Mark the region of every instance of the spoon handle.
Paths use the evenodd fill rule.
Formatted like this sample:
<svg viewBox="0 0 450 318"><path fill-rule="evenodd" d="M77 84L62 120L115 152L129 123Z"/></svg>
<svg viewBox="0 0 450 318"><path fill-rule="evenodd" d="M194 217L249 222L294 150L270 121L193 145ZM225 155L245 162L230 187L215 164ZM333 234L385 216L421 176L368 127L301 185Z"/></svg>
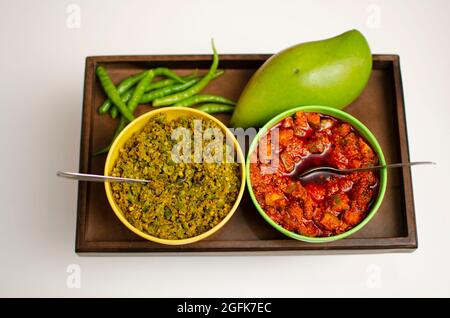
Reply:
<svg viewBox="0 0 450 318"><path fill-rule="evenodd" d="M66 178L80 180L80 181L103 182L109 182L107 181L116 182L139 183L143 183L141 182L147 183L151 181L140 179L136 179L116 177L99 175L70 172L66 172L58 171L57 176Z"/></svg>
<svg viewBox="0 0 450 318"><path fill-rule="evenodd" d="M377 170L385 168L396 168L408 166L421 165L435 165L435 162L427 161L420 161L416 162L396 163L392 164L380 165L367 167L355 168L341 169L330 167L320 167L312 168L303 172L298 176L299 178L304 177L312 173L319 171L330 171L338 173L348 173L360 171Z"/></svg>
<svg viewBox="0 0 450 318"><path fill-rule="evenodd" d="M336 169L343 172L352 172L359 171L376 170L386 168L398 168L407 166L422 165L433 165L437 164L435 162L427 161L419 161L415 162L398 163L382 165L367 167L356 168L344 169Z"/></svg>

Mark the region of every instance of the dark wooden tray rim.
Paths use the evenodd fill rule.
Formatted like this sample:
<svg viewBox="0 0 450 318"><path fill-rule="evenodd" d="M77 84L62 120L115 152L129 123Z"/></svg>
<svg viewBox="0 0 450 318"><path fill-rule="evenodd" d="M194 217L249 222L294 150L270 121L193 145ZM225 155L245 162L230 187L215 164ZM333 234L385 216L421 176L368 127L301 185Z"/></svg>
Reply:
<svg viewBox="0 0 450 318"><path fill-rule="evenodd" d="M189 245L184 245L175 247L155 244L144 241L117 242L107 241L85 241L86 203L87 184L80 181L78 191L77 225L75 250L78 254L82 255L134 253L164 254L175 253L179 255L188 252L197 252L203 255L206 252L266 252L285 252L289 254L289 251L302 252L316 252L343 253L406 251L413 251L418 247L411 176L410 170L404 169L403 177L406 211L407 235L402 237L376 238L349 238L329 243L316 244L300 242L291 239L238 241L223 241L205 240ZM89 152L89 142L92 119L90 105L92 97L95 78L95 68L99 63L124 62L175 62L179 68L194 61L200 63L199 67L207 67L212 55L124 55L122 56L95 56L86 58L85 78L79 168L80 172L88 172ZM407 132L399 56L395 55L373 55L374 68L392 68L393 76L395 100L399 129L398 134L401 141L400 156L403 161L409 161L409 154ZM226 68L228 62L237 61L248 61L248 68L255 68L272 55L269 54L229 54L220 56L222 68Z"/></svg>

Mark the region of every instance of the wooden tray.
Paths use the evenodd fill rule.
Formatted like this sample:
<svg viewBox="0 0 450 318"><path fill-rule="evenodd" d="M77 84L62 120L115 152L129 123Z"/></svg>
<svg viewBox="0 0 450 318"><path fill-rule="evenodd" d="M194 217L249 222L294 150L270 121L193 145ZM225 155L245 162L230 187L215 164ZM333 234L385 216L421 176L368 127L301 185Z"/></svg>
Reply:
<svg viewBox="0 0 450 318"><path fill-rule="evenodd" d="M182 246L165 246L144 240L127 229L115 216L107 201L103 184L80 182L78 193L78 206L76 236L76 252L81 254L88 253L143 253L175 252L179 254L187 252L202 252L279 251L335 253L339 250L348 253L382 251L411 251L417 248L417 239L410 168L390 170L388 174L388 184L384 201L374 219L361 230L349 238L326 244L314 244L297 241L287 238L267 224L255 209L247 192L234 216L218 233L207 239L194 244ZM167 66L182 74L190 72L194 69L206 70L209 66L212 57L208 55L180 55L178 56L110 56L88 57L86 63L81 139L80 172L102 174L106 156L92 157L93 153L108 143L118 122L107 116L99 116L96 111L105 98L99 83L95 76L95 67L100 64L106 68L112 79L116 82L133 73L156 66ZM359 99L345 109L368 126L378 139L388 162L409 161L409 156L399 59L398 55L373 55L373 72L369 82ZM205 91L216 93L236 100L252 74L271 55L222 55L220 59L220 68L227 70L225 75L211 83ZM138 113L150 111L151 106L139 106ZM229 120L229 115L217 116L227 124Z"/></svg>

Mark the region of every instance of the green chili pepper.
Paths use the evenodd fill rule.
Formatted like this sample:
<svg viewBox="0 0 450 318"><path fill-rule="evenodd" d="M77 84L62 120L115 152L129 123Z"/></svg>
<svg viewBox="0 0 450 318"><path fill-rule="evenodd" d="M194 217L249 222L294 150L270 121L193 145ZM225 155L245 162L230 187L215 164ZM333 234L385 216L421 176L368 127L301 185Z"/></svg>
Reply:
<svg viewBox="0 0 450 318"><path fill-rule="evenodd" d="M139 103L147 103L157 98L163 97L183 90L196 83L184 86L179 85L173 85L169 90L169 85L175 83L175 80L171 79L165 79L151 84L147 86L147 91L152 91L152 93L144 94ZM121 96L123 102L127 104L130 99L133 91L133 89L130 89L123 94ZM113 119L117 118L118 112L117 107L112 107L110 110L110 114ZM192 83L191 80L195 79L195 73L181 78L187 82ZM217 70L213 78L214 79L222 75L225 72L222 70ZM162 88L158 90L154 90L157 88ZM162 89L166 87L168 89ZM220 103L222 101L216 101ZM214 100L209 100L212 102Z"/></svg>
<svg viewBox="0 0 450 318"><path fill-rule="evenodd" d="M133 88L127 91L123 94L121 96L122 101L126 104L127 104L131 97L135 89ZM111 107L110 113L112 113L113 109L117 109L118 108L114 107L112 109ZM112 114L111 115L112 117Z"/></svg>
<svg viewBox="0 0 450 318"><path fill-rule="evenodd" d="M155 76L164 76L177 82L184 83L185 83L185 80L181 77L179 76L171 70L167 68L162 67L158 67L153 70Z"/></svg>
<svg viewBox="0 0 450 318"><path fill-rule="evenodd" d="M162 80L149 84L146 90L146 93L150 91L165 87L176 83L176 80L170 78L168 79ZM114 105L111 109L110 107L112 104L110 100L111 99L107 99L101 107L101 108L106 105L110 112L111 118L116 118L118 114L118 111ZM196 78L197 69L191 74L180 78L185 82L187 82L191 80ZM121 95L122 99L126 104L131 97L130 90L128 90ZM224 74L224 70L217 70L213 78L214 79ZM150 100L172 94L176 92L172 91L167 93L159 95L159 94ZM142 79L145 72L140 73ZM145 103L142 100L141 103ZM104 112L98 112L103 114ZM127 96L127 98L123 97Z"/></svg>
<svg viewBox="0 0 450 318"><path fill-rule="evenodd" d="M168 79L162 80L152 83L149 84L145 92L148 92L156 89L161 88L168 86L177 82L176 80L170 78ZM110 110L110 114L112 118L116 118L118 113L118 111L116 107L115 106L111 107L112 103L108 98L101 107L106 106ZM130 90L125 91L122 95L121 93L122 100L124 100L124 96L128 93L128 99L123 102L127 103L131 95L129 94ZM182 78L185 82L190 80L193 76L184 76L186 77L182 77ZM99 111L99 113L103 114L104 113Z"/></svg>
<svg viewBox="0 0 450 318"><path fill-rule="evenodd" d="M150 83L147 87L147 88L145 92L147 92L161 88L177 83L177 81L171 78L167 78L169 79L162 80L156 81L158 82ZM189 75L181 77L181 78L183 81L183 83L185 83L195 78L195 73L190 75Z"/></svg>
<svg viewBox="0 0 450 318"><path fill-rule="evenodd" d="M176 92L176 89L184 89L188 88L201 80L199 78L195 78L195 74L187 76L183 78L186 82L185 84L180 84L165 87L161 84L162 89L156 90L148 94L144 94L141 99L139 103L145 103L145 98L155 99L151 96L146 96L159 91L161 91L157 94L162 94L163 89L167 89L164 93L169 94ZM96 152L93 156L104 154L108 152L113 142L124 128L126 127L128 123L127 119L122 116L121 115L118 126L116 128L114 135L110 144ZM121 97L123 103L128 103L134 93L135 89L128 89ZM211 79L215 79L219 77L224 74L224 70L216 70L213 75ZM160 81L148 85L147 88L149 88L153 85L164 81ZM137 104L129 111L134 112ZM145 77L147 71L142 73ZM174 86L179 86L174 90ZM181 85L185 85L184 87L180 88ZM229 106L227 105L219 105L222 106ZM160 96L162 97L166 95Z"/></svg>
<svg viewBox="0 0 450 318"><path fill-rule="evenodd" d="M194 74L183 77L186 82L185 84L174 84L169 91L169 85L175 82L171 79L162 80L151 84L147 87L147 91L152 90L151 93L144 94L139 103L146 103L151 101L159 97L163 97L178 91L178 89L182 89L190 87L186 83L189 83L193 86L192 81L197 80L193 83L198 82L199 78L196 78ZM127 104L131 96L133 89L127 91L121 95L123 101ZM213 78L214 79L224 74L224 70L217 70ZM175 90L173 89L175 86L179 86ZM162 89L154 90L156 88L160 88ZM166 89L163 90L163 88L168 88ZM181 87L181 85L186 85Z"/></svg>
<svg viewBox="0 0 450 318"><path fill-rule="evenodd" d="M233 112L234 110L234 106L230 105L219 104L213 103L207 103L202 105L197 108L196 109L210 114L228 112Z"/></svg>
<svg viewBox="0 0 450 318"><path fill-rule="evenodd" d="M104 67L98 66L96 71L97 75L106 94L111 100L118 108L120 112L126 119L130 121L134 120L134 116L123 102L115 86L108 75Z"/></svg>
<svg viewBox="0 0 450 318"><path fill-rule="evenodd" d="M199 79L193 79L183 84L177 84L165 87L151 92L147 94L144 94L141 98L140 103L145 103L149 102L158 97L162 97L180 90L180 91L185 89L199 81ZM127 120L122 116L117 127L111 142L108 146L103 148L95 153L94 156L104 154L108 152L114 140L127 125ZM121 95L123 103L127 103L130 99L134 91L130 90ZM223 72L219 72L215 75L217 77L223 74ZM131 110L133 113L136 107L135 107ZM223 106L227 106L229 105L217 104ZM130 105L130 103L127 104Z"/></svg>
<svg viewBox="0 0 450 318"><path fill-rule="evenodd" d="M151 82L155 76L155 72L153 70L149 70L144 78L139 82L134 91L127 105L127 110L134 112L135 109L139 103L144 94L145 90Z"/></svg>
<svg viewBox="0 0 450 318"><path fill-rule="evenodd" d="M131 76L121 81L117 87L117 91L122 94L133 86L142 79L146 75L146 70L137 74ZM167 68L160 68L162 67L154 69L155 76L165 76L169 78L173 82L178 82L183 83L187 81L184 78L180 77L175 73L171 70ZM98 109L99 114L104 114L108 112L113 104L110 99L107 99ZM114 111L110 111L111 116L117 116L118 112L117 109Z"/></svg>
<svg viewBox="0 0 450 318"><path fill-rule="evenodd" d="M141 99L141 103L147 103L162 97L175 93L182 91L183 91L196 83L200 81L200 78L195 78L192 80L187 82L187 83L180 85L175 85L169 86L159 90L156 90L144 95L143 99ZM224 70L217 70L214 74L212 78L212 80L213 80L219 77L224 74ZM186 85L189 83L191 85ZM152 106L156 107L154 104Z"/></svg>
<svg viewBox="0 0 450 318"><path fill-rule="evenodd" d="M148 85L145 91L147 94L147 92L155 90L161 88L177 83L175 80L171 79L164 79L166 80L162 80L155 82L149 84L151 85ZM189 78L187 81L190 80Z"/></svg>
<svg viewBox="0 0 450 318"><path fill-rule="evenodd" d="M218 66L219 59L213 39L211 43L212 44L213 54L213 61L209 70L207 74L197 83L189 89L185 91L171 95L156 99L153 103L153 106L164 106L171 105L198 93L205 87L206 87L209 82L213 77Z"/></svg>
<svg viewBox="0 0 450 318"><path fill-rule="evenodd" d="M185 99L179 102L174 104L173 106L185 107L206 102L218 103L220 104L235 105L235 102L224 97L215 95L205 94L203 95L195 95Z"/></svg>
<svg viewBox="0 0 450 318"><path fill-rule="evenodd" d="M154 76L164 76L168 77L168 80L172 80L174 82L185 83L186 81L184 78L180 77L172 71L169 69L160 67L153 70L154 74ZM117 116L118 110L115 110L116 111L111 111L111 117L115 119L114 115ZM145 89L145 91L149 91L152 85L150 81ZM144 75L148 71L144 71ZM113 110L116 107L114 106L113 106ZM161 81L157 82L158 83Z"/></svg>
<svg viewBox="0 0 450 318"><path fill-rule="evenodd" d="M156 99L156 98L160 98L174 93L183 91L187 89L195 84L200 80L198 79L193 79L183 84L176 84L164 87L160 89L152 91L148 93L143 95L140 101L142 103L147 103L152 101Z"/></svg>
<svg viewBox="0 0 450 318"><path fill-rule="evenodd" d="M145 75L145 71L131 76L121 81L117 86L117 90L119 94L122 94L133 86L142 79ZM105 100L105 101L98 109L99 114L106 114L110 109L113 104L109 98Z"/></svg>

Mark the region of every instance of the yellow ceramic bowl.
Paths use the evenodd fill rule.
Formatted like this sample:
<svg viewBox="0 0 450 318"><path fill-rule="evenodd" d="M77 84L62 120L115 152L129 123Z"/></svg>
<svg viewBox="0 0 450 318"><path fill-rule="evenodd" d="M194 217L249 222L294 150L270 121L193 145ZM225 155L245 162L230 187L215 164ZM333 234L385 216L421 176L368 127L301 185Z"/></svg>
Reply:
<svg viewBox="0 0 450 318"><path fill-rule="evenodd" d="M115 214L124 225L133 232L145 239L155 242L168 245L179 245L193 243L201 240L211 235L216 232L226 224L235 212L242 198L245 186L245 161L243 153L236 139L222 122L210 115L194 109L183 107L169 107L151 111L137 118L124 129L114 141L110 149L106 160L104 172L105 176L109 175L118 157L119 151L124 145L127 140L135 133L140 131L149 120L149 119L157 114L163 113L166 114L168 120L172 120L182 116L192 115L202 119L214 121L226 134L229 140L233 140L234 146L236 150L240 165L241 175L241 184L239 193L235 203L230 211L227 215L221 222L211 229L197 236L185 239L175 240L162 239L148 234L136 228L128 222L123 213L113 199L112 190L109 182L105 182L105 189L108 200Z"/></svg>

